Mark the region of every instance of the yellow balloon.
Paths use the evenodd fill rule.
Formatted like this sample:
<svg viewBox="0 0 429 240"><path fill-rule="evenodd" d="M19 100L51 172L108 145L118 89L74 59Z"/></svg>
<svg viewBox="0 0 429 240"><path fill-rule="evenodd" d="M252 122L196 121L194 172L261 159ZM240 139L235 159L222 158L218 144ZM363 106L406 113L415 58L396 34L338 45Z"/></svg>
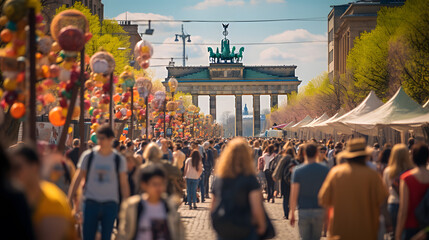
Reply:
<svg viewBox="0 0 429 240"><path fill-rule="evenodd" d="M69 127L68 129L68 133L71 134L73 131L73 127Z"/></svg>

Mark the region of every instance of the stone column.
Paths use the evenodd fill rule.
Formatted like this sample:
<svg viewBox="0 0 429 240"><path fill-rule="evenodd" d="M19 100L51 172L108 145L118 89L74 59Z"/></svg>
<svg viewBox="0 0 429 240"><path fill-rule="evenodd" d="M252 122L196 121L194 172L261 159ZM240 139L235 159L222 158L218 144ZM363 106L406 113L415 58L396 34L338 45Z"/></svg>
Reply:
<svg viewBox="0 0 429 240"><path fill-rule="evenodd" d="M192 104L198 107L198 95L192 95Z"/></svg>
<svg viewBox="0 0 429 240"><path fill-rule="evenodd" d="M254 127L253 136L256 136L260 134L261 127L260 126L260 95L253 95L253 122Z"/></svg>
<svg viewBox="0 0 429 240"><path fill-rule="evenodd" d="M236 134L234 135L238 136L242 136L243 135L242 126L242 95L236 95L235 98L236 117L236 122L235 126Z"/></svg>
<svg viewBox="0 0 429 240"><path fill-rule="evenodd" d="M274 94L269 97L271 97L271 101L270 102L271 108L277 105L278 105L278 95L276 94Z"/></svg>
<svg viewBox="0 0 429 240"><path fill-rule="evenodd" d="M216 95L209 95L210 101L210 115L212 115L214 122L216 119Z"/></svg>

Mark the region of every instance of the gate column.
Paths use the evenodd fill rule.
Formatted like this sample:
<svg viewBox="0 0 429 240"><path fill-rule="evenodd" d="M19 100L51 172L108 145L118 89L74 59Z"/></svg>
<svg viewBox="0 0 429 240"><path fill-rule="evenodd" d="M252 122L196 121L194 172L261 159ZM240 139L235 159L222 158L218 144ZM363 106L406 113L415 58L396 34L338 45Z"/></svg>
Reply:
<svg viewBox="0 0 429 240"><path fill-rule="evenodd" d="M214 122L216 119L216 95L209 95L210 99L210 114L213 118Z"/></svg>
<svg viewBox="0 0 429 240"><path fill-rule="evenodd" d="M235 126L236 134L234 135L238 136L242 136L243 135L242 126L242 95L235 95L235 99L236 117L236 122Z"/></svg>
<svg viewBox="0 0 429 240"><path fill-rule="evenodd" d="M272 95L270 95L271 102L270 106L271 104L271 108L277 105L278 105L278 95L276 94Z"/></svg>
<svg viewBox="0 0 429 240"><path fill-rule="evenodd" d="M253 95L253 121L254 125L253 132L253 136L256 136L260 134L260 95Z"/></svg>
<svg viewBox="0 0 429 240"><path fill-rule="evenodd" d="M198 95L192 95L192 104L196 106L197 108L198 106Z"/></svg>

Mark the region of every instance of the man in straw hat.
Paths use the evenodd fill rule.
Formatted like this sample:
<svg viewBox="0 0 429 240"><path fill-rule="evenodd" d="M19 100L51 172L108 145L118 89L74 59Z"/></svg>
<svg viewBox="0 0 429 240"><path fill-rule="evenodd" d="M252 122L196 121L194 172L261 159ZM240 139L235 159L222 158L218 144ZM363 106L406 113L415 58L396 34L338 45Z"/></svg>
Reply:
<svg viewBox="0 0 429 240"><path fill-rule="evenodd" d="M366 145L365 139L360 138L358 139L351 139L348 143L346 149L337 156L340 159L344 160L344 163L335 166L329 173L321 188L318 196L320 205L326 208L329 216L328 235L328 239L345 239L352 240L357 239L376 240L379 227L379 218L381 206L385 203L388 193L378 173L366 166L366 160L370 155L371 151Z"/></svg>

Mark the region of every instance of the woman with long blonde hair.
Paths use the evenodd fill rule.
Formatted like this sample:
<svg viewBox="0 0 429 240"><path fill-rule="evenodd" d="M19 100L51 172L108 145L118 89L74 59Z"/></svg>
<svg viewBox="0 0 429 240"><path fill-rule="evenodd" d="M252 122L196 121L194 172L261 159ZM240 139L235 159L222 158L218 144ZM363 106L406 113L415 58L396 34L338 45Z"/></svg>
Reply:
<svg viewBox="0 0 429 240"><path fill-rule="evenodd" d="M389 190L388 205L388 210L390 214L392 223L394 229L396 225L399 206L400 199L399 198L399 178L401 174L414 167L410 158L409 151L406 145L402 144L397 144L392 148L388 163L388 165L385 169L383 173L383 181L388 189ZM395 234L395 229L393 231Z"/></svg>
<svg viewBox="0 0 429 240"><path fill-rule="evenodd" d="M212 222L219 239L238 239L255 240L265 233L266 229L266 221L262 201L262 194L257 180L255 174L251 149L243 138L235 138L228 143L221 155L215 170L216 178L213 184L213 199L211 209Z"/></svg>

